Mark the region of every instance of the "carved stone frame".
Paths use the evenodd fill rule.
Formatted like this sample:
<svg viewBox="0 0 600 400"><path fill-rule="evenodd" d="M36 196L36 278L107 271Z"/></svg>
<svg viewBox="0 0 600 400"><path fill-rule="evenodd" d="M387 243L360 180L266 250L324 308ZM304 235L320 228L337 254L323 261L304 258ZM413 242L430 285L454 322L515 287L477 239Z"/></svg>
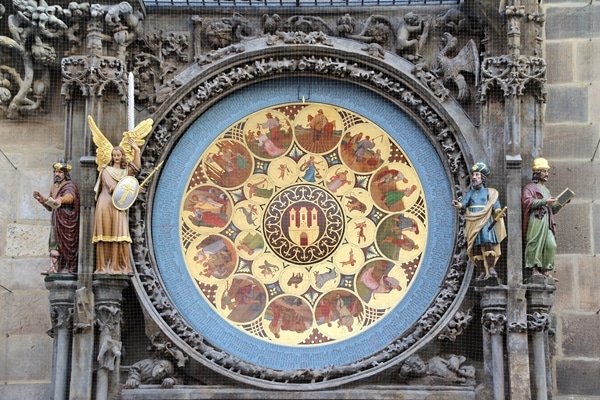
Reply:
<svg viewBox="0 0 600 400"><path fill-rule="evenodd" d="M269 45L264 37L231 48L229 52L222 52L212 63L191 66L176 77L171 87L175 87L168 104L163 104L153 116L155 121L154 130L141 156L144 161L142 179L150 173L156 165L167 158L171 149L190 124L210 106L238 89L264 80L310 76L350 82L376 93L396 105L400 112L406 113L421 127L444 163L451 186L455 188L455 196L460 196L468 186L468 167L472 154L483 154L476 129L459 105L452 98L441 102L410 73L414 65L399 56L389 53L382 59L368 56L358 43L343 39L331 38L324 44L285 44ZM444 281L429 308L415 324L378 353L348 365L334 366L319 370L300 370L278 371L251 364L231 355L224 349L215 348L190 326L171 301L160 276L153 253L150 219L156 182L151 181L146 191L142 191L130 213L131 225L141 228L132 230L133 251L137 273L133 281L143 306L162 332L192 360L231 379L262 388L287 390L331 388L372 376L400 363L439 335L458 310L467 291L472 273L467 266L466 246L461 242L464 220L459 218L454 239L454 251L446 270Z"/></svg>

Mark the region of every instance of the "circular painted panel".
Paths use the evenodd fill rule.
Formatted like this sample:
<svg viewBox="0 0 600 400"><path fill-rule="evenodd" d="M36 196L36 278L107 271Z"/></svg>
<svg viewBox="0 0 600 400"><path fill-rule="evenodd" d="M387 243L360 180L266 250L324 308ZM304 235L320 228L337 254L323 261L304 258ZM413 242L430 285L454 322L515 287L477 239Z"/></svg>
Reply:
<svg viewBox="0 0 600 400"><path fill-rule="evenodd" d="M443 237L452 235L454 223L449 185L438 155L417 126L383 101L375 119L342 106L318 102L301 102L262 106L258 101L245 116L235 105L220 104L203 115L183 136L172 151L160 177L154 201L152 224L155 257L164 284L174 305L196 331L210 343L244 361L277 370L308 368L316 369L351 363L377 352L408 329L420 318L434 299L446 271L453 243ZM235 93L239 102L253 97L251 90ZM219 127L212 137L205 134L207 129Z"/></svg>
<svg viewBox="0 0 600 400"><path fill-rule="evenodd" d="M359 335L373 329L401 301L419 268L428 233L428 214L420 179L404 151L386 132L363 116L344 109L323 104L294 103L261 110L236 122L221 133L200 157L189 178L180 215L181 246L190 278L196 283L199 295L212 311L246 335L270 343L304 347L319 346Z"/></svg>

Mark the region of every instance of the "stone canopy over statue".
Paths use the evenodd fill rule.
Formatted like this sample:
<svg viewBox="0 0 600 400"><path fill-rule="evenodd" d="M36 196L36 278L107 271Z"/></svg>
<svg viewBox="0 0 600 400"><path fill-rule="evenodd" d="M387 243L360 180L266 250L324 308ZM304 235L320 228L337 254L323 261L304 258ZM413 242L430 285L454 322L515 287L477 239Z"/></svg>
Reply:
<svg viewBox="0 0 600 400"><path fill-rule="evenodd" d="M140 146L144 145L144 138L151 132L153 123L152 119L144 120L132 130L123 132L123 137L119 146L114 147L97 126L90 115L88 120L93 136L93 140L97 148L96 158L99 174L94 190L96 194L96 207L92 242L96 244L96 262L95 273L118 274L131 274L132 270L130 258L130 245L131 241L127 211L127 206L132 204L136 197L139 185L134 176L141 170Z"/></svg>

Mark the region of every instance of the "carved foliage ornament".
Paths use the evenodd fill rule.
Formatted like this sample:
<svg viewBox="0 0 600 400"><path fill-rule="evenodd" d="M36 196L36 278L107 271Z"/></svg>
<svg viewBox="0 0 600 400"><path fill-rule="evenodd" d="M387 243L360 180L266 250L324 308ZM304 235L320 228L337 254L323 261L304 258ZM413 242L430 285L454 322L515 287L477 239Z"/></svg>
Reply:
<svg viewBox="0 0 600 400"><path fill-rule="evenodd" d="M105 58L103 42L110 41L115 46L117 59L124 63L127 47L140 35L142 14L134 11L128 1L113 5L106 5L71 2L65 9L59 5L48 5L47 1L39 0L20 1L12 0L12 14L4 18L7 8L0 4L0 21L7 21L9 36L0 36L0 47L14 57L9 59L15 65L0 65L0 111L4 112L7 118L16 118L41 109L50 87L50 69L61 56L55 48L62 41L72 46L66 54L87 54L91 57L99 57L89 61L87 66L78 58L61 60L62 71L66 81L60 92L68 98L68 87L74 83L79 87L83 95L101 94L107 82L118 82L124 66L117 63L110 57ZM120 91L122 85L116 84Z"/></svg>

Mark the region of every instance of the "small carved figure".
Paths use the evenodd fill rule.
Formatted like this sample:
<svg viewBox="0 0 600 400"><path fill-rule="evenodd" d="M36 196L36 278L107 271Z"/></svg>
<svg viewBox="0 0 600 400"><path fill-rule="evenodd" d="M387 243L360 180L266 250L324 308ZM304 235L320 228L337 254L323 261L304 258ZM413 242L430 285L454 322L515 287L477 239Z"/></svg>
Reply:
<svg viewBox="0 0 600 400"><path fill-rule="evenodd" d="M248 40L254 38L254 35L248 19L236 12L234 12L231 18L222 18L221 20L210 23L207 27L205 32L212 49L218 49L223 48L240 41L241 40Z"/></svg>
<svg viewBox="0 0 600 400"><path fill-rule="evenodd" d="M434 356L426 362L421 359L418 355L413 355L402 364L399 375L400 380L404 383L433 385L446 384L475 385L475 368L472 366L465 366L463 365L467 358L463 356L450 355L447 359L439 356Z"/></svg>
<svg viewBox="0 0 600 400"><path fill-rule="evenodd" d="M72 181L70 175L71 165L63 161L53 164L54 182L47 197L43 197L38 191L34 191L33 197L48 210L52 212L49 245L50 256L53 262L50 268L41 274L56 273L77 273L78 260L79 226L79 195L77 186Z"/></svg>
<svg viewBox="0 0 600 400"><path fill-rule="evenodd" d="M346 33L345 36L352 39L365 43L376 43L383 46L387 44L390 38L390 34L392 30L392 25L390 21L387 17L380 15L371 15L364 23L360 32L356 34L350 34L351 32Z"/></svg>
<svg viewBox="0 0 600 400"><path fill-rule="evenodd" d="M533 276L545 276L557 281L550 273L554 268L554 257L557 246L555 238L556 230L556 224L554 216L563 206L550 192L546 185L549 174L549 165L546 159L540 157L533 160L532 172L532 181L523 188L521 199L523 217L522 218L522 230L524 237L525 248L524 255L525 267L531 270Z"/></svg>
<svg viewBox="0 0 600 400"><path fill-rule="evenodd" d="M480 273L477 279L481 280L497 276L495 266L498 259L501 254L500 243L507 236L503 218L503 211L498 199L499 195L496 189L486 187L486 180L490 170L486 163L479 160L471 169L471 189L467 191L461 200L452 200L452 206L465 213L466 224L465 229L465 235L467 242L467 249L468 257L478 269Z"/></svg>
<svg viewBox="0 0 600 400"><path fill-rule="evenodd" d="M463 11L457 8L449 8L445 13L438 15L435 21L435 28L449 29L456 33L469 27L468 24L468 20Z"/></svg>
<svg viewBox="0 0 600 400"><path fill-rule="evenodd" d="M173 378L174 370L172 363L170 361L162 359L145 359L136 363L130 367L125 385L126 389L135 389L141 384L160 384L164 388L172 388L176 381L174 377Z"/></svg>
<svg viewBox="0 0 600 400"><path fill-rule="evenodd" d="M477 86L477 79L480 65L478 51L475 43L471 38L467 43L459 52L456 56L452 58L448 57L448 53L453 52L458 43L458 39L448 32L444 32L442 40L442 48L438 53L436 57L436 65L432 69L444 82L453 81L456 85L458 89L457 100L464 100L468 98L470 92L465 78L462 74L463 72L472 74L475 78L475 85Z"/></svg>
<svg viewBox="0 0 600 400"><path fill-rule="evenodd" d="M347 13L337 19L337 27L336 29L339 36L344 37L349 34L353 33L356 23L355 19L349 14Z"/></svg>
<svg viewBox="0 0 600 400"><path fill-rule="evenodd" d="M263 14L262 18L263 28L263 33L268 34L275 34L278 30L279 27L278 24L281 19L281 17L277 14L270 15L268 14Z"/></svg>
<svg viewBox="0 0 600 400"><path fill-rule="evenodd" d="M429 16L422 18L410 11L409 13L405 14L398 28L396 35L397 48L396 49L399 54L407 56L406 58L412 61L421 58L422 48L428 36L429 30L431 23L431 17ZM414 52L414 54L406 55L409 50Z"/></svg>
<svg viewBox="0 0 600 400"><path fill-rule="evenodd" d="M97 147L96 158L99 174L95 189L97 201L94 222L92 242L96 244L96 266L95 273L126 274L132 273L130 258L130 247L131 239L129 231L129 221L126 210L117 209L114 205L112 195L119 182L126 177L137 174L141 169L140 145L144 144L144 139L152 129L153 120L148 119L137 125L133 131L127 131L123 133L123 138L119 146L113 147L109 140L104 136L90 116L88 120L93 136L93 140Z"/></svg>

